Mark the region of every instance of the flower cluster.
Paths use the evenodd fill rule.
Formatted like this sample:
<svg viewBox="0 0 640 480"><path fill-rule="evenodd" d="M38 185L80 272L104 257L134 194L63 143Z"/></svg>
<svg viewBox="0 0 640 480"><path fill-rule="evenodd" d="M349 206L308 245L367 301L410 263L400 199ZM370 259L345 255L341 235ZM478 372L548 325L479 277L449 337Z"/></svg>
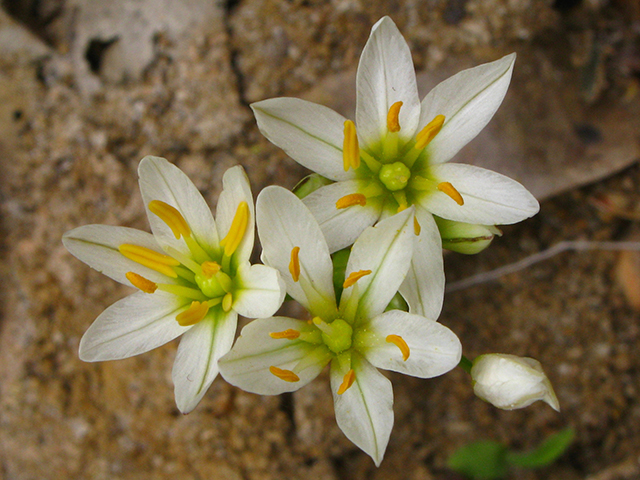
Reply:
<svg viewBox="0 0 640 480"><path fill-rule="evenodd" d="M521 408L540 398L558 410L558 401L538 361L506 355L482 355L473 364L463 357L459 339L451 330L437 322L444 296L443 247L466 254L483 251L500 232L495 225L515 223L535 214L540 206L521 184L490 170L447 162L489 122L506 93L516 55L461 72L438 85L420 102L409 48L392 20L385 16L373 28L358 66L356 118L354 122L325 107L294 98L275 98L251 105L261 132L298 162L318 173L298 196L280 187L266 187L258 196L255 208L247 177L240 165L225 172L215 220L202 196L185 174L164 159L146 156L139 165L140 188L153 234L122 227L90 225L67 232L62 242L74 256L117 281L139 290L108 308L94 322L80 341L80 358L86 361L115 360L146 352L182 335L172 374L178 408L186 414L197 405L219 372L230 383L252 393L271 395L294 391L309 383L329 364L337 424L346 435L380 465L393 425L393 394L390 382L378 368L430 379L461 365L471 373L475 394L502 409ZM287 293L309 312L302 320L275 315ZM256 223L262 247L262 264L250 265ZM238 314L253 319L234 343ZM333 253L348 248L344 276Z"/></svg>

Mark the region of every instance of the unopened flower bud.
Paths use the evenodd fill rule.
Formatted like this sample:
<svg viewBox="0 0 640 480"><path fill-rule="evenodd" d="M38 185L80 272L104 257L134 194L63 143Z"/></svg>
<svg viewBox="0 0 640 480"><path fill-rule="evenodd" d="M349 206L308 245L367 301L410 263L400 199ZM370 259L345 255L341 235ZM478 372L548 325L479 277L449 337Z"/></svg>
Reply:
<svg viewBox="0 0 640 480"><path fill-rule="evenodd" d="M501 236L502 232L494 226L488 225L471 224L449 220L434 216L441 235L443 248L464 254L477 254L489 246L495 236Z"/></svg>
<svg viewBox="0 0 640 480"><path fill-rule="evenodd" d="M508 410L523 408L538 400L542 400L551 406L554 410L559 411L559 404L551 383L543 371L540 362L534 359L506 354L486 354L476 358L471 369L471 374L474 384L474 393L482 399L501 409Z"/></svg>

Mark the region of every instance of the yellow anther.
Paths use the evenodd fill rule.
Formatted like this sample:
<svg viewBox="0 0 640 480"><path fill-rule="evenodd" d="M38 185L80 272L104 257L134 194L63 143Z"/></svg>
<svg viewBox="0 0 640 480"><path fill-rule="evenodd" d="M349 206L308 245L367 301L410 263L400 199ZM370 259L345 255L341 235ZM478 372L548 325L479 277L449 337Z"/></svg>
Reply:
<svg viewBox="0 0 640 480"><path fill-rule="evenodd" d="M356 272L352 272L345 280L343 284L343 288L348 288L355 284L359 279L363 277L372 273L372 271L370 270L361 270Z"/></svg>
<svg viewBox="0 0 640 480"><path fill-rule="evenodd" d="M133 272L127 272L125 275L128 280L136 287L142 291L146 293L151 294L155 292L158 286L157 284Z"/></svg>
<svg viewBox="0 0 640 480"><path fill-rule="evenodd" d="M388 112L387 119L387 128L389 132L398 132L401 128L399 122L399 113L401 106L402 108L403 102L399 101L392 104Z"/></svg>
<svg viewBox="0 0 640 480"><path fill-rule="evenodd" d="M300 274L300 269L299 256L300 246L295 246L291 251L291 257L289 265L289 270L291 274L292 278L294 282L298 282Z"/></svg>
<svg viewBox="0 0 640 480"><path fill-rule="evenodd" d="M172 278L177 278L177 274L172 267L180 265L180 262L168 255L162 254L148 248L129 244L122 244L119 248L120 253L127 258Z"/></svg>
<svg viewBox="0 0 640 480"><path fill-rule="evenodd" d="M231 292L227 292L223 298L222 303L222 307L224 312L228 312L231 310L233 302L233 297Z"/></svg>
<svg viewBox="0 0 640 480"><path fill-rule="evenodd" d="M395 344L399 348L401 352L403 357L403 361L405 361L409 358L410 354L410 350L407 344L403 338L397 335L388 335L386 338L386 342Z"/></svg>
<svg viewBox="0 0 640 480"><path fill-rule="evenodd" d="M278 339L287 339L291 340L296 339L300 336L300 332L296 330L292 329L287 329L287 330L279 332L272 332L269 334L271 338Z"/></svg>
<svg viewBox="0 0 640 480"><path fill-rule="evenodd" d="M451 183L447 182L442 182L437 185L437 189L447 195L454 200L457 204L461 206L464 204L464 200L460 193L459 193Z"/></svg>
<svg viewBox="0 0 640 480"><path fill-rule="evenodd" d="M343 381L339 388L337 392L338 395L341 395L347 391L353 384L355 380L355 373L353 369L350 369L345 375L343 378Z"/></svg>
<svg viewBox="0 0 640 480"><path fill-rule="evenodd" d="M208 313L209 307L208 303L206 302L193 301L188 309L181 313L176 316L176 320L180 326L190 326L195 324L201 321L206 315Z"/></svg>
<svg viewBox="0 0 640 480"><path fill-rule="evenodd" d="M300 380L298 376L293 372L289 370L281 369L274 366L270 366L269 371L275 376L287 382L294 383Z"/></svg>
<svg viewBox="0 0 640 480"><path fill-rule="evenodd" d="M339 199L336 203L336 209L342 209L347 208L351 206L357 205L364 206L366 205L366 198L363 194L356 193L350 194L343 197Z"/></svg>
<svg viewBox="0 0 640 480"><path fill-rule="evenodd" d="M421 231L421 227L417 219L418 218L414 216L414 232L416 236L419 236Z"/></svg>
<svg viewBox="0 0 640 480"><path fill-rule="evenodd" d="M182 236L187 237L191 235L190 227L180 212L172 206L160 200L154 200L149 203L149 210L160 218L172 231L176 239L178 239Z"/></svg>
<svg viewBox="0 0 640 480"><path fill-rule="evenodd" d="M344 124L343 158L343 166L345 171L349 171L349 168L357 169L360 165L360 152L356 129L354 122L350 120L346 120Z"/></svg>
<svg viewBox="0 0 640 480"><path fill-rule="evenodd" d="M204 261L201 266L203 275L207 278L210 278L215 275L220 271L221 267L217 262L213 261Z"/></svg>
<svg viewBox="0 0 640 480"><path fill-rule="evenodd" d="M445 115L438 115L430 122L417 134L415 148L421 150L425 148L433 139L437 135L441 129L444 123L445 119Z"/></svg>
<svg viewBox="0 0 640 480"><path fill-rule="evenodd" d="M227 256L231 256L236 250L243 238L248 224L249 216L249 208L247 203L243 201L238 206L229 231L223 240L221 240L220 245L224 247L224 254Z"/></svg>

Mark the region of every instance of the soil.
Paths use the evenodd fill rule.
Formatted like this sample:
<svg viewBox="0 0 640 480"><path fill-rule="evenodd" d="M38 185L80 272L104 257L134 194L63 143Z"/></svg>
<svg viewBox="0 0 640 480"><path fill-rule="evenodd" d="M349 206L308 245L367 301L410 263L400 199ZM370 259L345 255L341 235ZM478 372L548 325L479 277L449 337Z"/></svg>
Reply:
<svg viewBox="0 0 640 480"><path fill-rule="evenodd" d="M460 335L467 357L494 351L538 358L553 383L563 411L557 413L540 401L524 410L500 411L473 396L468 375L459 368L438 379L422 380L393 373L395 425L381 468L346 439L335 423L327 373L294 394L266 397L243 393L218 378L195 411L183 417L175 407L170 375L176 343L127 360L89 364L77 359L78 341L97 314L130 291L88 268L67 253L60 241L63 232L89 222L149 229L137 187L136 165L145 154L167 157L191 177L213 207L219 191L222 173L233 164L245 165L255 194L269 183L292 187L306 172L260 135L247 104L273 96L304 96L326 78L354 68L372 25L383 15L391 15L410 44L418 70L434 71L448 59L463 56L481 63L520 49L544 52L552 38L576 54L565 62L584 82L572 86L586 111L637 107L640 89L640 9L634 0L463 0L313 1L240 0L208 7L202 21L192 14L186 29L168 21L160 31L141 30L136 41L149 42L150 51L133 67L110 49L129 34L118 29L112 38L108 26L92 37L86 2L79 0L5 0L0 23L0 144L2 172L0 183L2 277L0 331L0 477L10 480L73 478L84 479L378 479L441 480L458 478L445 464L453 450L475 439L494 439L523 451L563 428L573 427L576 441L558 461L538 471L513 471L510 479L640 479L640 357L634 347L640 340L640 314L637 309L640 262L636 254L601 251L567 252L501 279L447 295L440 321ZM610 240L637 239L640 211L640 166L633 165L609 178L546 200L536 218L504 229L504 236L478 256L446 255L446 274L451 281L510 263L569 239ZM583 124L579 133L586 143L598 141L599 132ZM171 8L170 0L147 0L140 4ZM130 6L138 3L119 0L110 3ZM629 140L639 146L638 133Z"/></svg>

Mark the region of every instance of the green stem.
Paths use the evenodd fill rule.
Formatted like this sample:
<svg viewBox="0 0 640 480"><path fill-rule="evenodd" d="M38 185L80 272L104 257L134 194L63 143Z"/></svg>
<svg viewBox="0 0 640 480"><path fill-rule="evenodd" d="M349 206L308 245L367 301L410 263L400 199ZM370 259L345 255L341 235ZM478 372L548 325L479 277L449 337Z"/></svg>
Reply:
<svg viewBox="0 0 640 480"><path fill-rule="evenodd" d="M472 363L466 356L462 355L459 365L465 371L470 374L471 373L471 369L473 365Z"/></svg>

